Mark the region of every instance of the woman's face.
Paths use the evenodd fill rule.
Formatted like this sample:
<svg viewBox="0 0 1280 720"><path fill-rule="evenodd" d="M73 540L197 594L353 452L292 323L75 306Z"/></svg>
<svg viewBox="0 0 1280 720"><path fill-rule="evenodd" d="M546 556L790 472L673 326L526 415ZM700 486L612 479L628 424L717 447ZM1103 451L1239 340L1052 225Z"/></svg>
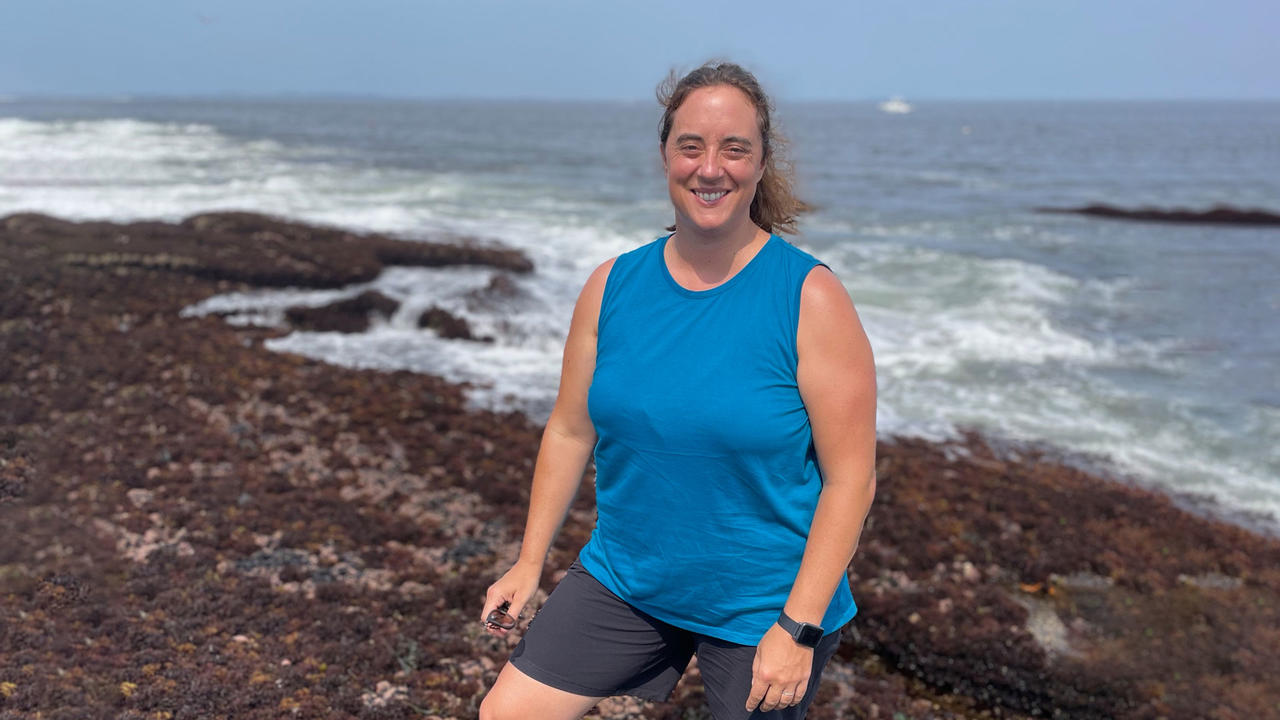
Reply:
<svg viewBox="0 0 1280 720"><path fill-rule="evenodd" d="M683 230L705 236L728 235L750 225L750 207L764 170L764 146L757 124L755 107L743 92L731 86L712 86L693 90L674 113L670 133L662 150L669 191L676 215L677 233Z"/></svg>

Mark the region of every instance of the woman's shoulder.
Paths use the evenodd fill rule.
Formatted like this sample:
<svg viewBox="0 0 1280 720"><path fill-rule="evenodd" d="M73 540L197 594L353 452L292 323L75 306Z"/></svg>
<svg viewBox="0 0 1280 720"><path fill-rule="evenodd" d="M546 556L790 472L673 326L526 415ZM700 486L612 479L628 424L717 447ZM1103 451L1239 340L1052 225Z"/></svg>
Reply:
<svg viewBox="0 0 1280 720"><path fill-rule="evenodd" d="M797 265L804 269L808 269L817 266L826 267L826 263L807 251L802 249L783 236L774 234L771 239L774 245L778 246L784 261Z"/></svg>
<svg viewBox="0 0 1280 720"><path fill-rule="evenodd" d="M602 294L605 286L615 264L621 256L616 256L606 260L597 266L591 273L584 284L581 295L585 296L592 295L598 296Z"/></svg>
<svg viewBox="0 0 1280 720"><path fill-rule="evenodd" d="M802 346L815 338L825 338L821 344L834 337L842 337L853 340L863 335L858 314L848 289L827 265L819 263L810 268L803 281L800 294L799 342Z"/></svg>
<svg viewBox="0 0 1280 720"><path fill-rule="evenodd" d="M844 285L828 266L820 263L813 266L805 278L802 291L802 310L807 306L812 306L817 314L822 314L836 306L848 306L852 309L852 301L850 295Z"/></svg>
<svg viewBox="0 0 1280 720"><path fill-rule="evenodd" d="M773 235L774 243L781 248L780 253L785 261L800 272L794 274L800 278L802 309L819 314L836 307L852 306L851 297L844 285L827 264L812 254L800 248L781 236Z"/></svg>

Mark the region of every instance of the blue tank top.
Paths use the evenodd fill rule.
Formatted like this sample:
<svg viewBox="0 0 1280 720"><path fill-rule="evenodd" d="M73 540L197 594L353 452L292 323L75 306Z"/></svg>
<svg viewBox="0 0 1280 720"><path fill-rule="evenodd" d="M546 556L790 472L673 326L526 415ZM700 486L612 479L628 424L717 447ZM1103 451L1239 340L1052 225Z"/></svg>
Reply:
<svg viewBox="0 0 1280 720"><path fill-rule="evenodd" d="M822 484L807 413L797 386L796 332L803 282L818 260L773 235L745 267L723 284L704 291L688 291L671 277L663 256L666 236L618 257L610 271L601 303L595 369L587 404L599 438L595 447L597 524L580 555L580 563L601 583L638 609L672 625L744 645L755 645L779 616L798 571ZM823 618L823 628L832 632L854 616L856 609L847 581L840 583Z"/></svg>

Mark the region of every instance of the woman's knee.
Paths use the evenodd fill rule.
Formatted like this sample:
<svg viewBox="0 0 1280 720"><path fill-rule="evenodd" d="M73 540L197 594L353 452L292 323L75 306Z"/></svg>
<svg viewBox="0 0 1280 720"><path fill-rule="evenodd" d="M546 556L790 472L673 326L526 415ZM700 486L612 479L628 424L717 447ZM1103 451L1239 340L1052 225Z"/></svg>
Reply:
<svg viewBox="0 0 1280 720"><path fill-rule="evenodd" d="M479 708L479 720L503 720L514 717L504 707L499 693L495 692L496 688L491 690L484 697Z"/></svg>
<svg viewBox="0 0 1280 720"><path fill-rule="evenodd" d="M509 692L505 692L501 686L495 686L483 697L479 710L479 720L516 720L528 716L526 710L520 707L521 703Z"/></svg>

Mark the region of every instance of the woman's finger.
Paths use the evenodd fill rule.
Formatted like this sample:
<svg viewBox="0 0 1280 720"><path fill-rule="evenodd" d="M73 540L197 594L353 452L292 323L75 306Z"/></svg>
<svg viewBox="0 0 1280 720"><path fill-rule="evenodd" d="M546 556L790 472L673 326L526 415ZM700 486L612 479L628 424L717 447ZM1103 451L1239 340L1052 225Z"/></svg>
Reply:
<svg viewBox="0 0 1280 720"><path fill-rule="evenodd" d="M757 678L753 677L751 688L747 699L746 710L750 712L756 710L758 706L764 711L762 703L769 688L767 684L762 682Z"/></svg>
<svg viewBox="0 0 1280 720"><path fill-rule="evenodd" d="M760 709L767 712L778 708L788 706L789 700L782 697L781 685L770 685L768 690L765 695L764 699L760 705Z"/></svg>
<svg viewBox="0 0 1280 720"><path fill-rule="evenodd" d="M490 586L487 591L485 600L480 617L481 621L484 622L492 611L508 599L503 597L503 593L494 586Z"/></svg>

